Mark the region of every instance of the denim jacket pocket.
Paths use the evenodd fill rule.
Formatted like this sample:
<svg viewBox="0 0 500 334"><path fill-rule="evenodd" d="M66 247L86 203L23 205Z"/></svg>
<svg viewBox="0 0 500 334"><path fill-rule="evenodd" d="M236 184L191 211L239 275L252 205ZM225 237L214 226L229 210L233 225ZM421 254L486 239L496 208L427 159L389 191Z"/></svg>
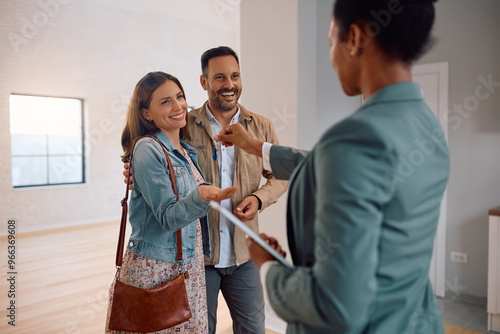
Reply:
<svg viewBox="0 0 500 334"><path fill-rule="evenodd" d="M184 198L187 194L187 189L189 189L189 179L188 181L189 174L186 167L176 166L174 165L173 167L175 179L177 184L177 189L179 194L179 198Z"/></svg>

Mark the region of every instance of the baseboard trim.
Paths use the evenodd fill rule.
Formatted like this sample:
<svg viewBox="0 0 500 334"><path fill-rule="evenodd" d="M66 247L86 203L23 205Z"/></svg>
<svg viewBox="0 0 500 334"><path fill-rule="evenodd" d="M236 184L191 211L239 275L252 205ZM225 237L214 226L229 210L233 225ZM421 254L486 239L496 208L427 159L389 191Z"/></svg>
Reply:
<svg viewBox="0 0 500 334"><path fill-rule="evenodd" d="M92 220L79 221L68 223L69 222L62 223L58 223L47 226L44 228L25 231L22 232L16 231L16 237L27 237L36 236L58 232L68 231L99 226L100 225L115 224L119 223L120 217L103 217L103 218ZM8 233L4 233L0 235L0 240L4 240L8 238Z"/></svg>
<svg viewBox="0 0 500 334"><path fill-rule="evenodd" d="M481 297L463 293L458 294L458 295L452 291L448 290L445 293L445 298L449 300L457 300L459 301L477 305L482 306L486 306L487 304L487 298L485 297Z"/></svg>

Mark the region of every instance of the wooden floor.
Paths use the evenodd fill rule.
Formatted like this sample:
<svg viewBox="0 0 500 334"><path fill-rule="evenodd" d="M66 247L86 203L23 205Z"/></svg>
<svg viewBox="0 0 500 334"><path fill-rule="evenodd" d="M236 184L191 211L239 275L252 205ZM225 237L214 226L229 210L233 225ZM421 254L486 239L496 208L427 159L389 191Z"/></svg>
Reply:
<svg viewBox="0 0 500 334"><path fill-rule="evenodd" d="M90 334L103 333L104 329L107 306L108 290L115 273L114 264L119 221L26 234L16 238L16 316L15 327L9 326L6 307L10 301L7 297L8 283L3 275L9 272L5 258L0 265L2 276L0 283L1 306L0 315L0 333L53 334ZM224 334L232 333L232 324L225 301L220 296L219 303L217 333ZM0 249L7 250L7 240L3 236L0 240Z"/></svg>
<svg viewBox="0 0 500 334"><path fill-rule="evenodd" d="M481 334L481 332L474 331L469 329L465 329L460 327L452 326L453 325L444 324L444 326L446 334Z"/></svg>
<svg viewBox="0 0 500 334"><path fill-rule="evenodd" d="M107 306L108 290L115 273L114 262L118 232L118 222L108 222L104 223L17 235L16 240L16 279L15 296L16 316L15 327L8 325L7 308L11 299L6 298L9 288L6 276L9 271L7 267L6 256L2 255L0 289L1 300L0 319L0 333L33 334L90 334L103 333ZM217 333L224 334L232 333L232 323L224 300L220 296L219 303ZM446 334L473 334L478 333L451 326L447 326ZM0 250L7 250L7 241L5 237L0 237ZM275 332L267 330L266 334Z"/></svg>

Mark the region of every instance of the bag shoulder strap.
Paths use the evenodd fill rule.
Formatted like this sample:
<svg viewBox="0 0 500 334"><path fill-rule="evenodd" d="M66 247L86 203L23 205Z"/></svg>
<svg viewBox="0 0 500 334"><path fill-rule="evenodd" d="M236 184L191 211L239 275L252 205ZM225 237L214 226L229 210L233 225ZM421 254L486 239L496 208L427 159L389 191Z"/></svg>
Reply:
<svg viewBox="0 0 500 334"><path fill-rule="evenodd" d="M130 172L127 181L125 197L121 201L122 208L122 212L116 257L115 261L117 269L121 267L123 260L123 254L125 239L126 225L128 210L128 190L130 182ZM148 135L141 138L147 137L151 138L157 142L163 150L166 157L169 170L173 193L177 196L176 197L177 202L179 200L178 191L174 172L171 161L166 150L156 137ZM182 232L180 228L176 233L177 239L177 262L183 262L182 245ZM130 166L130 170L132 167L132 153L129 159Z"/></svg>

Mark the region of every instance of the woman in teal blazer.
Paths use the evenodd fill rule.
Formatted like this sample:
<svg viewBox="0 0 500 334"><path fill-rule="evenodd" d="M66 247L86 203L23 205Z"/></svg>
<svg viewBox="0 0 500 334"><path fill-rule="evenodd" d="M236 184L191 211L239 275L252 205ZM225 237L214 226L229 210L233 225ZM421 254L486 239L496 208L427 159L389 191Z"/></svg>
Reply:
<svg viewBox="0 0 500 334"><path fill-rule="evenodd" d="M419 86L411 81L411 65L426 48L434 18L434 7L431 0L396 1L392 0L336 0L329 34L331 60L346 94L350 96L362 94L366 103L352 115L330 128L309 153L256 141L248 136L240 126L226 127L217 139L241 147L247 152L269 158L270 167L277 178L290 179L287 212L288 241L295 268L291 269L271 261L273 257L253 242L249 242L252 257L263 273L269 301L276 313L288 323L287 333L375 333L379 334L444 333L442 322L428 274L441 202L449 174L449 156L443 130L433 113L425 103ZM383 18L387 24L382 27L375 17ZM279 248L275 239L269 238L270 243Z"/></svg>

